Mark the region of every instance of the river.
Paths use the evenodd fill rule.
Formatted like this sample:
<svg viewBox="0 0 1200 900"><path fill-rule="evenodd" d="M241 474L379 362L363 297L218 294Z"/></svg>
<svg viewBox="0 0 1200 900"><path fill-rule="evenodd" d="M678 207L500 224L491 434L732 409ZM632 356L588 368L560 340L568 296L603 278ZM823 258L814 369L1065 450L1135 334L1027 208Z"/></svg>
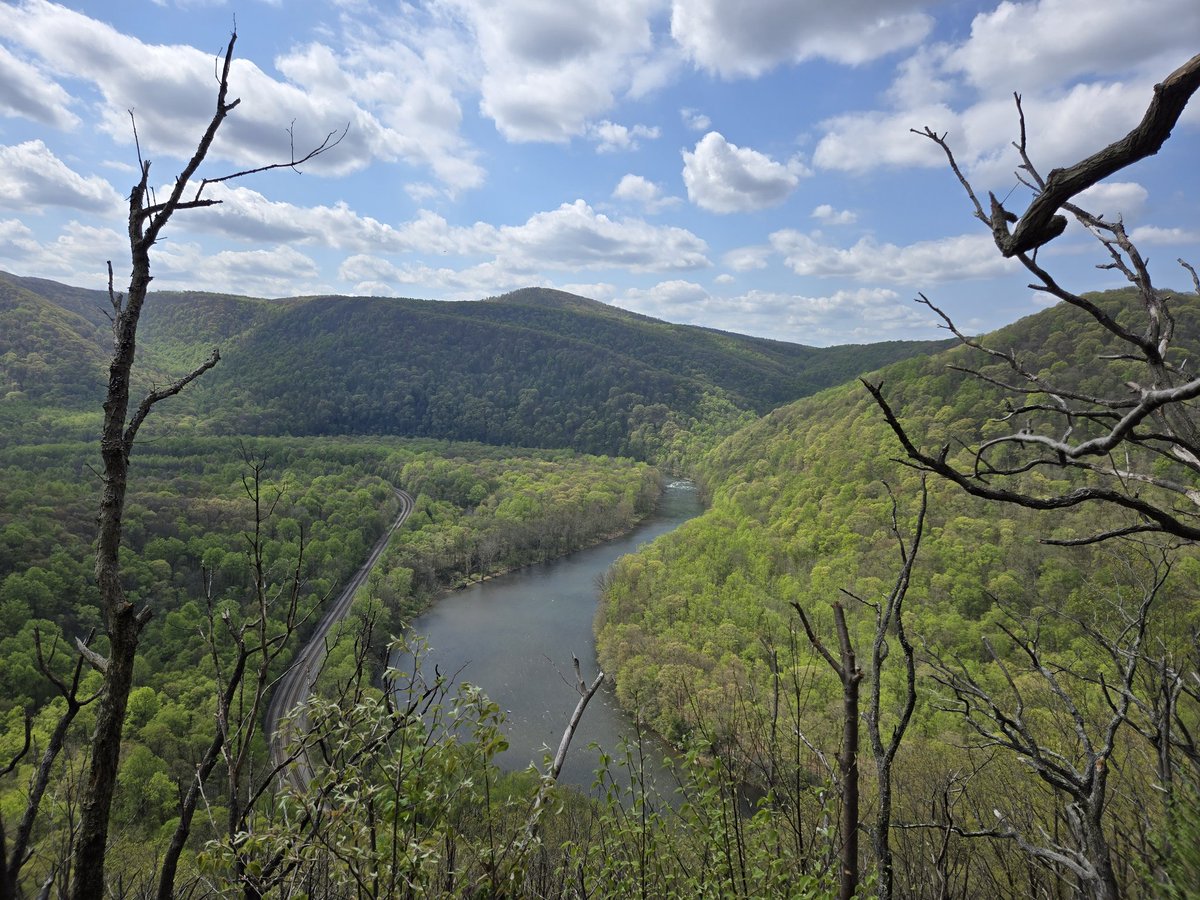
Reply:
<svg viewBox="0 0 1200 900"><path fill-rule="evenodd" d="M618 559L703 511L698 492L690 482L673 482L666 488L654 514L624 536L543 564L530 566L447 594L411 624L412 633L425 636L430 649L422 669L430 673L435 664L444 672L460 671L458 678L477 685L506 712L509 747L496 761L502 768L519 771L535 761L541 769L545 753L553 754L579 697L573 688L572 655L579 656L585 681L593 679L597 670L593 625L598 599L598 578ZM592 742L615 756L622 736L633 736L633 720L618 707L610 684L606 684L593 698L571 745L559 781L586 788L591 786L599 755ZM655 766L650 779L662 785L666 782ZM664 748L649 740L653 757Z"/></svg>

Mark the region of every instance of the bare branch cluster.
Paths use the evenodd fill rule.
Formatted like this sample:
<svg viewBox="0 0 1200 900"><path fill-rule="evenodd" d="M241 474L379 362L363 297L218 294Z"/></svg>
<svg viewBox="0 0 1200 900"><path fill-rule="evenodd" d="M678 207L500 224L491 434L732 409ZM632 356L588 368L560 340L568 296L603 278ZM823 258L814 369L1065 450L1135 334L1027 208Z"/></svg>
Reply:
<svg viewBox="0 0 1200 900"><path fill-rule="evenodd" d="M1068 543L1088 543L1133 533L1160 532L1193 541L1200 540L1200 422L1194 402L1200 395L1200 378L1189 373L1173 344L1176 330L1171 293L1155 286L1148 264L1119 218L1112 222L1077 205L1072 198L1109 175L1159 150L1200 82L1199 54L1158 84L1142 122L1125 137L1068 169L1055 169L1044 179L1029 155L1021 97L1015 96L1021 137L1014 145L1021 159L1017 178L1034 192L1034 200L1019 219L992 194L986 208L960 167L946 136L927 128L917 132L939 146L973 206L975 217L990 229L999 252L1017 259L1034 278L1028 287L1083 311L1117 349L1101 357L1096 370L1109 370L1117 384L1103 394L1083 387L1083 380L1036 371L1014 350L995 347L961 332L946 313L922 294L919 298L963 344L984 357L990 364L954 367L1011 395L999 419L1012 425L1011 431L975 446L967 466L952 459L949 444L935 451L920 449L887 401L881 384L865 383L904 449L909 464L938 475L984 499L1052 511L1096 502L1119 507L1132 514L1117 524ZM1066 229L1067 219L1057 211L1064 210L1099 241L1108 260L1097 267L1119 273L1134 289L1136 302L1124 311L1066 289L1038 260L1038 249ZM1076 487L1059 493L1036 493L1013 478L1029 472L1077 471ZM1191 265L1180 259L1199 296L1200 281Z"/></svg>

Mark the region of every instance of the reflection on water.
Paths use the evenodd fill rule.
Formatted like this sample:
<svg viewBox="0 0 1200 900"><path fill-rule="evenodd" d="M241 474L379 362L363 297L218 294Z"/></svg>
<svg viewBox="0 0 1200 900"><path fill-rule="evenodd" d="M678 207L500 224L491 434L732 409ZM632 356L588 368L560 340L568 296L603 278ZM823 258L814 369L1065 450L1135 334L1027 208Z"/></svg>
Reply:
<svg viewBox="0 0 1200 900"><path fill-rule="evenodd" d="M551 562L531 566L455 592L436 602L430 610L412 623L412 632L426 637L430 649L423 668L430 673L435 664L444 672L461 671L458 679L479 685L507 714L506 730L510 747L497 761L503 768L518 770L553 754L578 699L573 684L572 656L578 656L585 680L591 681L597 669L592 627L598 600L598 579L617 558L666 533L702 511L699 495L691 481L674 481L667 486L656 512L628 535ZM573 741L559 780L583 787L591 786L598 757L592 742L616 757L621 736L633 737L633 721L620 710L608 684L594 696ZM651 779L665 785L664 775L651 771Z"/></svg>

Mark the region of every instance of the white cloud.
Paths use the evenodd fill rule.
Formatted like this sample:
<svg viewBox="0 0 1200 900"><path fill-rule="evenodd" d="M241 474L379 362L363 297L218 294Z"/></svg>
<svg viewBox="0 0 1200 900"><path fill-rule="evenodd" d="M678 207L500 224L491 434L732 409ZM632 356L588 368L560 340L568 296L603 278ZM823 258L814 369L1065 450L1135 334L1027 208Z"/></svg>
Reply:
<svg viewBox="0 0 1200 900"><path fill-rule="evenodd" d="M571 3L547 0L452 0L475 34L484 70L480 85L482 112L494 120L502 135L513 141L564 141L584 131L588 122L612 107L617 92L630 88L633 75L652 54L653 41L648 19L658 0L577 0Z"/></svg>
<svg viewBox="0 0 1200 900"><path fill-rule="evenodd" d="M354 284L353 292L391 295L430 292L439 299L468 300L501 293L540 282L537 271L508 269L494 263L485 263L460 269L414 264L397 264L387 260L365 255L347 257L339 268L339 278Z"/></svg>
<svg viewBox="0 0 1200 900"><path fill-rule="evenodd" d="M897 73L887 91L886 96L894 106L902 109L915 108L948 102L956 90L955 79L945 71L944 65L946 57L952 48L949 44L935 44L920 47L908 58L902 61L897 67Z"/></svg>
<svg viewBox="0 0 1200 900"><path fill-rule="evenodd" d="M943 152L927 138L913 134L911 129L929 127L940 133L958 131L959 117L945 105L932 105L917 109L889 112L876 111L839 115L820 124L824 134L818 142L813 154L813 165L817 168L860 173L882 166L901 167L932 167L946 165Z"/></svg>
<svg viewBox="0 0 1200 900"><path fill-rule="evenodd" d="M597 152L603 153L610 152L636 150L639 146L638 139L657 139L660 135L660 128L639 124L629 127L605 120L589 125L587 131L590 138L597 143Z"/></svg>
<svg viewBox="0 0 1200 900"><path fill-rule="evenodd" d="M1093 0L1006 0L990 11L977 14L972 24L970 37L947 58L948 68L963 73L980 92L1010 96L1012 91L1031 92L1074 78L1094 76L1109 78L1134 70L1153 73L1159 79L1195 52L1195 35L1200 34L1200 5L1191 0L1124 0L1120 3L1106 3Z"/></svg>
<svg viewBox="0 0 1200 900"><path fill-rule="evenodd" d="M926 137L911 132L928 127L946 137L959 165L972 177L990 185L1011 185L1020 160L1011 142L1019 136L1018 114L1011 95L986 99L957 112L943 104L893 111L854 112L834 117L820 124L824 133L814 150L813 163L815 167L861 174L879 167L945 167L945 153ZM1057 96L1035 95L1023 97L1029 156L1044 176L1053 168L1073 163L1124 135L1140 119L1151 94L1149 84L1080 84Z"/></svg>
<svg viewBox="0 0 1200 900"><path fill-rule="evenodd" d="M811 216L827 224L834 225L845 225L852 224L857 221L857 216L854 212L847 210L836 210L831 204L820 204L812 211Z"/></svg>
<svg viewBox="0 0 1200 900"><path fill-rule="evenodd" d="M7 219L0 219L0 259L23 264L38 252L40 246L33 233L25 224L17 220Z"/></svg>
<svg viewBox="0 0 1200 900"><path fill-rule="evenodd" d="M396 228L369 217L358 216L344 201L331 206L302 207L288 202L271 200L250 188L212 185L205 195L221 203L217 206L188 212L178 223L185 228L228 235L256 243L295 242L326 246L344 250L360 250L381 246L396 250L407 249L408 243Z"/></svg>
<svg viewBox="0 0 1200 900"><path fill-rule="evenodd" d="M818 296L755 290L732 296L718 296L691 282L671 279L647 289L631 289L613 298L616 305L656 318L813 345L826 345L854 340L872 341L925 336L932 330L935 317L924 308L900 299L896 292L883 288L866 288L838 291L830 295Z"/></svg>
<svg viewBox="0 0 1200 900"><path fill-rule="evenodd" d="M1200 31L1200 6L1192 0L1132 0L1127 4L1097 3L1092 0L1007 0L976 16L969 37L956 45L942 43L921 47L899 65L885 98L890 108L843 113L825 120L812 162L817 167L864 174L878 167L926 167L946 164L938 147L909 133L909 129L928 127L945 134L961 167L982 187L1010 186L1020 161L1010 143L1018 136L1018 118L1012 92L1022 94L1030 157L1042 173L1073 163L1126 133L1139 120L1150 99L1153 85L1194 52L1194 35Z"/></svg>
<svg viewBox="0 0 1200 900"><path fill-rule="evenodd" d="M769 236L774 249L783 256L787 265L799 275L823 277L848 277L858 281L923 285L996 276L1016 269L1016 261L1005 259L997 252L989 234L971 234L918 242L905 246L878 242L869 237L862 238L851 247L843 248L823 244L813 236L793 230L781 230Z"/></svg>
<svg viewBox="0 0 1200 900"><path fill-rule="evenodd" d="M848 64L859 64L920 42L932 28L932 19L918 10L926 4L920 0L858 0L848 3L831 3L826 0L673 0L671 23L672 35L699 66L727 77L760 75L777 65L817 58Z"/></svg>
<svg viewBox="0 0 1200 900"><path fill-rule="evenodd" d="M381 14L373 21L345 20L344 46L338 52L318 42L294 49L274 61L282 73L318 98L350 98L376 120L369 123L380 147L379 158L390 161L396 159L429 168L450 194L482 185L485 174L478 162L478 153L460 134L463 116L459 94L471 90L479 77L472 49L460 32L441 20L417 21L411 10L391 15Z"/></svg>
<svg viewBox="0 0 1200 900"><path fill-rule="evenodd" d="M855 290L840 290L831 295L818 297L798 296L780 298L776 295L753 292L744 299L747 305L761 305L768 309L781 303L787 306L783 315L784 327L798 342L821 345L845 342L849 340L875 341L885 338L895 339L927 336L936 318L926 309L900 299L896 292L882 288L863 288ZM775 305L766 301L776 297Z"/></svg>
<svg viewBox="0 0 1200 900"><path fill-rule="evenodd" d="M308 170L337 175L361 170L374 160L399 161L430 168L440 180L456 190L479 185L484 174L454 131L459 123L455 104L433 76L399 81L379 75L374 81L352 78L326 48L313 45L280 58L276 64L293 81L281 83L248 60L235 58L230 74L231 94L243 101L225 122L209 157L244 167L285 160L289 151L288 126L294 123L296 148L301 153L321 142L325 135L349 124L349 133L337 150L313 161ZM132 144L129 109L135 113L143 151L152 158L165 153L187 159L214 111L213 54L185 45L148 44L89 17L42 0L25 0L18 15L11 16L6 35L37 55L55 72L94 83L103 95L98 126L118 142ZM376 111L386 96L389 113L401 125L414 125L402 131L384 122Z"/></svg>
<svg viewBox="0 0 1200 900"><path fill-rule="evenodd" d="M1148 198L1148 191L1141 184L1134 182L1101 182L1075 196L1074 202L1087 211L1112 221L1120 217L1128 219L1133 218L1141 213Z"/></svg>
<svg viewBox="0 0 1200 900"><path fill-rule="evenodd" d="M1044 177L1052 168L1073 164L1126 134L1141 118L1152 95L1151 83L1117 83L1108 84L1079 84L1062 93L1024 96L1022 103L1025 115L1029 156ZM961 162L979 177L990 178L999 183L1012 183L1012 175L1019 161L1010 143L1019 136L1018 116L1010 94L978 103L962 114L963 137Z"/></svg>
<svg viewBox="0 0 1200 900"><path fill-rule="evenodd" d="M0 146L0 207L41 212L50 207L68 208L107 216L120 215L123 200L106 180L98 176L83 177L65 165L40 139L11 146Z"/></svg>
<svg viewBox="0 0 1200 900"><path fill-rule="evenodd" d="M1147 225L1135 228L1128 235L1135 245L1200 245L1200 230L1175 227L1169 228Z"/></svg>
<svg viewBox="0 0 1200 900"><path fill-rule="evenodd" d="M760 246L746 246L729 251L723 255L722 261L725 266L738 272L746 272L765 268L773 249L765 244Z"/></svg>
<svg viewBox="0 0 1200 900"><path fill-rule="evenodd" d="M656 47L649 56L635 60L626 95L629 99L640 100L674 83L686 65L686 60L681 50L676 45L668 44Z"/></svg>
<svg viewBox="0 0 1200 900"><path fill-rule="evenodd" d="M369 250L366 242L360 243L364 250L345 259L338 275L348 282L363 284L415 285L474 295L491 294L541 281L541 272L617 269L635 273L699 270L710 266L705 242L683 228L651 225L639 219L613 219L595 211L581 199L553 210L536 213L521 225L497 227L481 223L465 228L452 226L435 213L423 212L417 219L396 228L388 240ZM465 267L435 267L423 264L398 263L381 254L409 251L487 259Z"/></svg>
<svg viewBox="0 0 1200 900"><path fill-rule="evenodd" d="M712 122L710 117L698 111L689 108L685 108L680 111L681 117L685 125L690 129L696 131L707 131L711 128Z"/></svg>
<svg viewBox="0 0 1200 900"><path fill-rule="evenodd" d="M566 283L558 285L558 289L592 299L608 302L616 293L616 286L607 282L595 282L593 283Z"/></svg>
<svg viewBox="0 0 1200 900"><path fill-rule="evenodd" d="M611 195L616 199L637 204L648 213L655 213L681 202L680 197L664 196L662 187L639 175L625 174Z"/></svg>
<svg viewBox="0 0 1200 900"><path fill-rule="evenodd" d="M677 227L652 225L637 219L614 220L596 212L581 199L552 211L537 213L522 226L501 226L498 234L506 245L499 258L538 267L543 266L555 269L620 267L635 272L700 269L709 266L706 243L687 230Z"/></svg>
<svg viewBox="0 0 1200 900"><path fill-rule="evenodd" d="M316 293L322 290L320 267L313 259L290 246L278 245L270 248L245 251L222 250L214 254L205 252L195 243L170 243L160 248L155 261L158 274L155 284L160 287L193 287L203 274L203 282L209 290L262 297L290 296L297 294L297 285L304 285L304 293Z"/></svg>
<svg viewBox="0 0 1200 900"><path fill-rule="evenodd" d="M13 231L0 227L0 243L7 243L9 256L25 273L101 289L107 284L106 260L114 260L114 272L119 282L124 277L128 258L128 236L113 229L70 221L61 230L57 237L51 241L31 239L28 229ZM6 240L6 232L12 236Z"/></svg>
<svg viewBox="0 0 1200 900"><path fill-rule="evenodd" d="M645 310L662 310L666 308L685 306L703 302L709 298L709 292L701 285L683 280L670 280L662 282L647 290L631 289L625 292L622 300L634 308ZM669 314L659 314L660 318L670 318Z"/></svg>
<svg viewBox="0 0 1200 900"><path fill-rule="evenodd" d="M72 97L44 71L12 54L8 48L0 44L0 113L27 118L41 124L65 130L75 128L79 123L79 118L68 108Z"/></svg>
<svg viewBox="0 0 1200 900"><path fill-rule="evenodd" d="M701 208L718 213L745 212L767 208L783 202L804 176L811 174L796 157L782 164L753 149L739 147L729 142L716 131L704 135L692 152L683 151L683 176L690 200Z"/></svg>

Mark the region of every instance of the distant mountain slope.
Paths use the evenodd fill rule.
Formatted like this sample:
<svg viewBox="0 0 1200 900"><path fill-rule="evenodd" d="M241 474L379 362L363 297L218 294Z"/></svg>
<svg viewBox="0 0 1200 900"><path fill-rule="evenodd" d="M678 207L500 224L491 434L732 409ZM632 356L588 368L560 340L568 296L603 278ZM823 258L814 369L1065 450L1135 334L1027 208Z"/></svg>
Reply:
<svg viewBox="0 0 1200 900"><path fill-rule="evenodd" d="M662 459L684 452L677 446L679 435L710 429L726 433L747 418L891 360L929 349L930 343L815 349L666 323L628 314L582 298L532 305L526 302L451 303L400 299L326 297L294 301L230 352L202 389L231 400L212 412L214 428L285 433L386 433L625 454Z"/></svg>
<svg viewBox="0 0 1200 900"><path fill-rule="evenodd" d="M689 440L701 435L709 443L755 415L881 365L944 345L934 342L904 342L816 348L663 322L564 292L530 288L483 302L450 302L393 298L317 297L268 300L203 293L153 292L148 302L141 334L142 370L150 380L180 375L219 345L224 360L171 408L196 413L206 429L226 432L289 434L397 434L626 454L679 461ZM0 275L0 282L40 297L42 304L76 316L71 333L106 356L105 295L41 280Z"/></svg>
<svg viewBox="0 0 1200 900"><path fill-rule="evenodd" d="M20 285L0 279L0 398L24 399L51 404L73 405L102 398L100 386L105 360L101 339L102 332L97 325L76 312Z"/></svg>

